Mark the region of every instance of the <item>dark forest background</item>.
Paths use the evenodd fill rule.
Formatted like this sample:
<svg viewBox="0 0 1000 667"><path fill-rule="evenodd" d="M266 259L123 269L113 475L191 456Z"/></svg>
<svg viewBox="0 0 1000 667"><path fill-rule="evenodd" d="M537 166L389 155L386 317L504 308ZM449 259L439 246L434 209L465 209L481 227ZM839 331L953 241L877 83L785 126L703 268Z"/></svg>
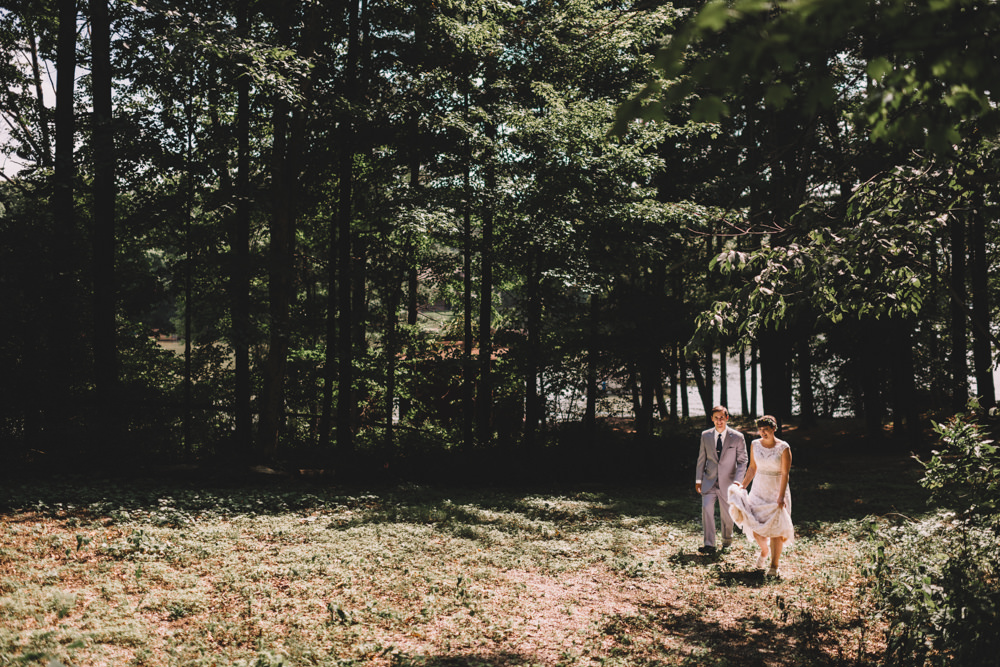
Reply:
<svg viewBox="0 0 1000 667"><path fill-rule="evenodd" d="M320 468L406 469L456 455L516 468L554 451L560 459L636 465L635 452L669 454L673 435L688 435L719 400L741 415L762 411L804 426L825 418L861 418L878 447L914 447L931 421L964 409L973 395L987 411L996 403L998 189L999 6L980 0L660 3L583 0L334 0L5 0L0 7L3 177L0 194L0 451L6 465L126 467L196 461ZM726 372L740 375L741 395L728 395Z"/></svg>

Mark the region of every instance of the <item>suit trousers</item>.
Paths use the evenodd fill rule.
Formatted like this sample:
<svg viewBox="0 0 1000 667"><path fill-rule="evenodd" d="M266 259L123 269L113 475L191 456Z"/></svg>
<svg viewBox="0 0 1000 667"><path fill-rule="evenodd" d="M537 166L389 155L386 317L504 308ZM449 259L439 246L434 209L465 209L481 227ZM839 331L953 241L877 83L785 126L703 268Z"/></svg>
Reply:
<svg viewBox="0 0 1000 667"><path fill-rule="evenodd" d="M727 489L720 489L717 483L713 489L702 495L702 521L704 529L704 545L712 547L716 546L716 532L715 507L718 503L722 527L722 537L723 543L728 545L733 540L733 530L734 522L729 512Z"/></svg>

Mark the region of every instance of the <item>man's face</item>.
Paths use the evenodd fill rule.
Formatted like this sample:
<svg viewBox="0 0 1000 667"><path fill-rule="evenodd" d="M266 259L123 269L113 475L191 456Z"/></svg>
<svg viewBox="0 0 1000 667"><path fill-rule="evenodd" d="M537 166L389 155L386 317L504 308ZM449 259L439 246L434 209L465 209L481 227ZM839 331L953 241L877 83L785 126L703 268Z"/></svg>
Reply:
<svg viewBox="0 0 1000 667"><path fill-rule="evenodd" d="M718 411L712 414L712 420L717 430L721 431L725 428L729 418L727 414L721 411Z"/></svg>

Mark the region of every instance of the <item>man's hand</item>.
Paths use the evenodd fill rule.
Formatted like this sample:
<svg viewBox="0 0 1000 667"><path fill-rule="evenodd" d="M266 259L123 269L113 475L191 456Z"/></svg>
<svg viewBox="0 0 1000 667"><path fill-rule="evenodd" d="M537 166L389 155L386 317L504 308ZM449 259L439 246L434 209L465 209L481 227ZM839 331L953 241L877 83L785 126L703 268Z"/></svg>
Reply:
<svg viewBox="0 0 1000 667"><path fill-rule="evenodd" d="M701 490L702 486L700 482L696 482L695 486L696 490L697 493L701 494Z"/></svg>

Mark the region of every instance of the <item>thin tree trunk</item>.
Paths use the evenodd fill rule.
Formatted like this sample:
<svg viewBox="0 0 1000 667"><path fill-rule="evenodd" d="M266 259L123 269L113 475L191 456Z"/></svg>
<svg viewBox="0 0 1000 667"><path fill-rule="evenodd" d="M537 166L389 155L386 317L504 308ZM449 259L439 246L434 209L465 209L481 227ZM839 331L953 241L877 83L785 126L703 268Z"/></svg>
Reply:
<svg viewBox="0 0 1000 667"><path fill-rule="evenodd" d="M749 417L753 415L749 405L747 387L746 349L742 346L739 351L738 361L739 365L740 385L741 411L742 415Z"/></svg>
<svg viewBox="0 0 1000 667"><path fill-rule="evenodd" d="M46 272L54 277L47 281L47 287L44 334L37 348L39 372L32 379L32 404L26 417L26 437L30 446L43 447L55 452L71 451L71 440L68 433L72 393L75 346L65 336L66 327L79 327L76 246L79 237L74 203L75 161L75 125L74 98L76 71L76 4L74 0L58 0L59 25L57 49L57 75L55 125L55 155L51 204L53 232L51 257Z"/></svg>
<svg viewBox="0 0 1000 667"><path fill-rule="evenodd" d="M44 167L52 167L51 141L43 88L38 51L37 40L33 26L29 26L29 37L31 56L32 74L36 97L36 103L41 141L38 147L40 164Z"/></svg>
<svg viewBox="0 0 1000 667"><path fill-rule="evenodd" d="M891 360L893 426L893 438L899 442L909 445L916 445L919 439L919 412L916 400L916 392L912 332L912 323L898 318L890 323L892 356Z"/></svg>
<svg viewBox="0 0 1000 667"><path fill-rule="evenodd" d="M104 443L104 453L116 461L123 452L118 417L122 412L117 404L119 369L116 336L116 310L117 290L115 274L115 153L113 119L111 55L111 32L108 0L90 0L91 24L94 164L93 196L94 200L93 256L94 296L94 342L95 384L98 406L99 442Z"/></svg>
<svg viewBox="0 0 1000 667"><path fill-rule="evenodd" d="M339 173L339 204L337 225L338 263L339 267L337 287L339 296L340 319L338 334L338 352L339 382L337 412L337 447L343 456L352 457L354 452L354 431L353 416L355 411L353 330L355 325L352 299L353 275L352 231L353 201L353 165L355 148L354 133L354 117L358 100L359 38L360 21L358 0L349 0L348 41L345 86L349 107L341 120L341 157Z"/></svg>
<svg viewBox="0 0 1000 667"><path fill-rule="evenodd" d="M791 413L791 376L789 372L790 355L788 341L788 336L786 332L765 331L760 338L760 358L763 401L763 411L775 417L780 425L786 423Z"/></svg>
<svg viewBox="0 0 1000 667"><path fill-rule="evenodd" d="M294 286L292 278L293 270L294 218L293 190L296 179L291 172L289 143L288 105L279 97L274 102L271 182L273 208L269 233L269 257L268 262L269 284L269 347L263 370L258 437L258 452L265 458L273 457L277 450L284 408L284 390L290 334L290 309ZM278 19L279 39L285 44L288 37L287 14Z"/></svg>
<svg viewBox="0 0 1000 667"><path fill-rule="evenodd" d="M757 418L758 370L758 348L756 343L751 343L750 370L750 390L749 407L750 407L749 416Z"/></svg>
<svg viewBox="0 0 1000 667"><path fill-rule="evenodd" d="M720 396L719 404L729 407L728 386L728 378L727 349L726 345L721 344L719 354L719 360Z"/></svg>
<svg viewBox="0 0 1000 667"><path fill-rule="evenodd" d="M493 350L492 325L494 217L494 206L485 205L482 215L482 234L480 255L481 269L481 278L479 308L479 385L477 395L477 439L480 444L489 444L492 437L493 391L492 362ZM490 197L496 194L496 179L495 166L491 162L486 169L486 189ZM489 131L490 139L493 139L493 132Z"/></svg>
<svg viewBox="0 0 1000 667"><path fill-rule="evenodd" d="M230 294L232 326L230 343L234 353L234 410L235 432L227 454L231 457L248 454L252 445L252 422L250 360L249 346L251 321L250 314L250 151L249 143L250 127L250 74L241 67L236 73L237 107L237 176L235 209L230 240L232 249ZM246 36L249 28L249 0L240 0L237 6L237 35Z"/></svg>
<svg viewBox="0 0 1000 667"><path fill-rule="evenodd" d="M397 366L399 349L398 334L398 315L402 293L396 271L391 271L386 310L387 329L386 336L386 385L384 409L385 413L385 436L383 442L383 462L387 467L395 452L395 430L394 417L396 398Z"/></svg>
<svg viewBox="0 0 1000 667"><path fill-rule="evenodd" d="M586 403L583 421L584 431L590 439L590 444L593 444L593 435L596 429L596 409L598 389L597 384L598 306L598 295L593 293L589 297L587 350L586 365Z"/></svg>
<svg viewBox="0 0 1000 667"><path fill-rule="evenodd" d="M537 251L534 251L528 269L527 346L527 361L525 371L525 426L522 444L531 451L535 448L537 432L541 419L541 400L538 383L540 368L539 356L540 350L542 309L541 294L541 278Z"/></svg>
<svg viewBox="0 0 1000 667"><path fill-rule="evenodd" d="M816 419L814 396L812 385L812 378L813 370L811 344L811 336L808 331L803 331L799 338L799 356L798 360L799 380L800 414L801 426L809 427L815 425Z"/></svg>
<svg viewBox="0 0 1000 667"><path fill-rule="evenodd" d="M977 393L981 404L985 409L996 406L996 391L993 377L992 346L989 334L990 326L990 306L988 276L989 272L982 197L981 191L977 196L977 205L971 213L971 237L969 241L972 269L971 274L973 333L973 351Z"/></svg>
<svg viewBox="0 0 1000 667"><path fill-rule="evenodd" d="M714 407L711 386L706 380L697 364L691 364L691 368L699 394L700 399L702 403L704 414L706 419L710 419L712 412L712 408ZM706 368L712 368L706 362Z"/></svg>
<svg viewBox="0 0 1000 667"><path fill-rule="evenodd" d="M682 410L682 418L685 419L689 418L690 414L688 391L687 359L684 351L682 347L679 355L680 367L680 378L679 389L681 398Z"/></svg>
<svg viewBox="0 0 1000 667"><path fill-rule="evenodd" d="M678 358L678 344L674 343L670 347L669 375L670 389L670 394L669 417L672 423L676 424L678 420L678 397L680 390L678 373L679 369Z"/></svg>
<svg viewBox="0 0 1000 667"><path fill-rule="evenodd" d="M414 252L414 244L410 243L406 255L410 258L406 272L406 310L407 314L406 321L408 326L413 327L417 324L419 300L418 292L419 288L419 282L418 269L414 260L411 256ZM411 153L410 174L410 188L414 190L419 189L420 167L419 153L415 150ZM407 397L401 397L399 402L400 406L399 411L401 420L405 419L411 408L411 400ZM414 121L414 145L418 144L419 125ZM411 363L416 362L411 357Z"/></svg>
<svg viewBox="0 0 1000 667"><path fill-rule="evenodd" d="M959 215L951 215L950 220L951 262L951 343L952 409L956 412L963 411L969 398L968 367L967 357L968 343L966 323L966 311L967 294L965 285L966 257L965 224Z"/></svg>

